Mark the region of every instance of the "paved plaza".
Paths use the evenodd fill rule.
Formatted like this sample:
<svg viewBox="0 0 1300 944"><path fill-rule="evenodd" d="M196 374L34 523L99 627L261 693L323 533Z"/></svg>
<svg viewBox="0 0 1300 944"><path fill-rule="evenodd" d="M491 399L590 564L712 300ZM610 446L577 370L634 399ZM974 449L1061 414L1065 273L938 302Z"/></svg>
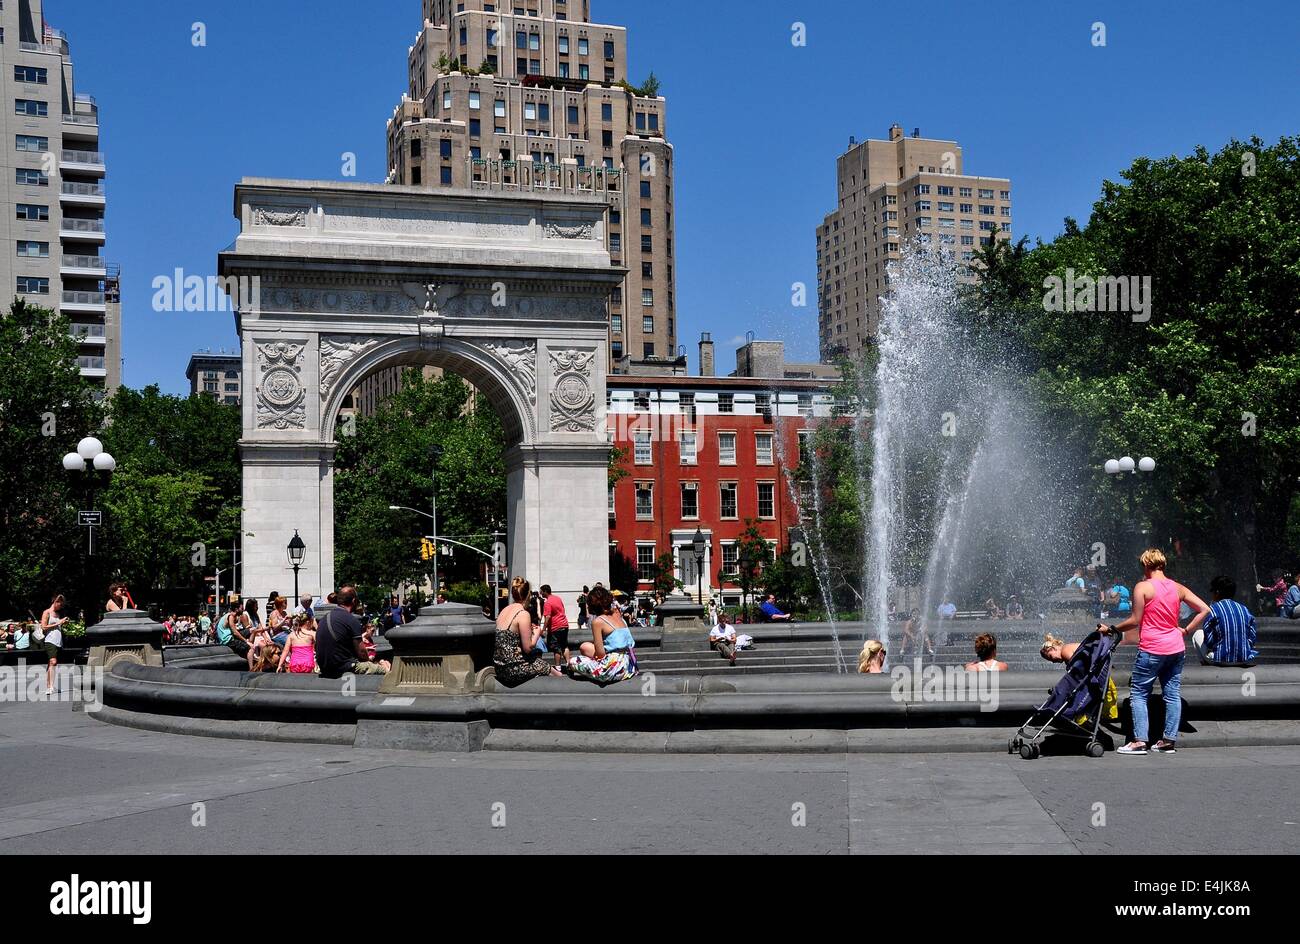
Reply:
<svg viewBox="0 0 1300 944"><path fill-rule="evenodd" d="M999 754L711 755L656 756L504 753L438 754L224 740L147 732L104 724L62 703L0 704L0 853L319 853L610 852L671 853L1026 853L1183 854L1294 853L1300 849L1300 747L1183 749L1176 757L1052 757L1030 762Z"/></svg>

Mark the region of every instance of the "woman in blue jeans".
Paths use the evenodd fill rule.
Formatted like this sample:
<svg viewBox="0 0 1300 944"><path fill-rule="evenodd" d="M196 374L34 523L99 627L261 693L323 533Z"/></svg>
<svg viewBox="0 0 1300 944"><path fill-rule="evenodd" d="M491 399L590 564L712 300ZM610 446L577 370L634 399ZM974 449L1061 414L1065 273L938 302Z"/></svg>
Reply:
<svg viewBox="0 0 1300 944"><path fill-rule="evenodd" d="M1209 613L1209 607L1189 589L1165 576L1166 558L1159 549L1148 549L1139 557L1146 578L1137 584L1132 595L1133 612L1112 630L1128 634L1137 629L1140 651L1132 672L1130 690L1134 740L1118 749L1118 753L1126 755L1144 755L1148 753L1148 700L1156 680L1160 680L1165 710L1164 737L1149 749L1157 753L1174 754L1181 715L1180 684L1186 649L1185 634L1194 633ZM1179 627L1180 607L1184 602L1197 612L1185 629ZM1127 634L1124 641L1133 641Z"/></svg>

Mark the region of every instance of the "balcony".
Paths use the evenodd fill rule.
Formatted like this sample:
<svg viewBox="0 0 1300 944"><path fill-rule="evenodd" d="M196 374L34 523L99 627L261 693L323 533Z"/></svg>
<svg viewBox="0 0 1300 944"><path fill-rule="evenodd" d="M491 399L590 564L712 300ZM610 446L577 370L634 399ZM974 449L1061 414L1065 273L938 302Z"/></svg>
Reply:
<svg viewBox="0 0 1300 944"><path fill-rule="evenodd" d="M61 166L66 170L104 174L105 168L104 153L97 151L63 150L61 154Z"/></svg>
<svg viewBox="0 0 1300 944"><path fill-rule="evenodd" d="M61 303L60 308L65 311L75 311L104 312L106 307L106 297L104 292L92 291L66 291L61 292Z"/></svg>
<svg viewBox="0 0 1300 944"><path fill-rule="evenodd" d="M81 375L85 377L97 377L101 378L106 377L106 359L102 356L79 356L76 361Z"/></svg>
<svg viewBox="0 0 1300 944"><path fill-rule="evenodd" d="M93 277L104 277L106 273L105 260L98 256L66 254L61 257L60 271L61 275L81 275Z"/></svg>
<svg viewBox="0 0 1300 944"><path fill-rule="evenodd" d="M101 346L106 345L106 335L104 324L71 323L70 328L70 335L81 344Z"/></svg>
<svg viewBox="0 0 1300 944"><path fill-rule="evenodd" d="M64 217L60 224L60 236L64 238L97 241L103 242L105 238L105 225L103 219L80 219Z"/></svg>
<svg viewBox="0 0 1300 944"><path fill-rule="evenodd" d="M64 181L61 185L61 201L65 204L100 206L104 206L106 195L105 186L101 183L81 183Z"/></svg>

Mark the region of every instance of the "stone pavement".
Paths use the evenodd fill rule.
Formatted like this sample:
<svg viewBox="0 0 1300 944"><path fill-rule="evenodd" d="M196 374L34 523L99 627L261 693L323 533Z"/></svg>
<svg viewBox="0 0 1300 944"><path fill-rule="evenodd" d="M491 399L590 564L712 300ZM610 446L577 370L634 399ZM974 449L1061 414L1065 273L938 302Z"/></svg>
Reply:
<svg viewBox="0 0 1300 944"><path fill-rule="evenodd" d="M1187 748L1174 757L1050 757L1031 762L996 754L666 755L480 753L471 755L433 754L200 738L148 732L102 724L62 703L0 703L0 853L640 852L645 853L1294 853L1300 850L1300 747Z"/></svg>

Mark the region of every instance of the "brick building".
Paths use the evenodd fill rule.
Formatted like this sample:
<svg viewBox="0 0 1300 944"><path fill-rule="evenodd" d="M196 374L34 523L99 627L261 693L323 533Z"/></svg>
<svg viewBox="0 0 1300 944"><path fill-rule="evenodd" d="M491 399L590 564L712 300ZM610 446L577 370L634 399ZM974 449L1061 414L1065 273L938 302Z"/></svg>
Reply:
<svg viewBox="0 0 1300 944"><path fill-rule="evenodd" d="M648 591L658 556L673 553L676 575L692 597L702 581L705 598L718 593L726 603L740 602L740 588L734 579L718 579L719 572L734 573L738 541L751 518L776 555L788 547L792 530L799 526L799 507L792 495L790 473L799 465L801 444L812 421L832 415L834 375L823 366L786 364L778 342L752 341L737 352L738 371L727 377L686 375L684 358L676 370L665 370L657 361L643 374L634 361L628 373L608 376L607 422L611 442L627 450L627 475L611 489L609 504L610 545L637 566L641 579L639 590ZM701 581L691 546L697 528L703 532L707 545ZM701 341L701 362L708 371L713 361L712 341Z"/></svg>

